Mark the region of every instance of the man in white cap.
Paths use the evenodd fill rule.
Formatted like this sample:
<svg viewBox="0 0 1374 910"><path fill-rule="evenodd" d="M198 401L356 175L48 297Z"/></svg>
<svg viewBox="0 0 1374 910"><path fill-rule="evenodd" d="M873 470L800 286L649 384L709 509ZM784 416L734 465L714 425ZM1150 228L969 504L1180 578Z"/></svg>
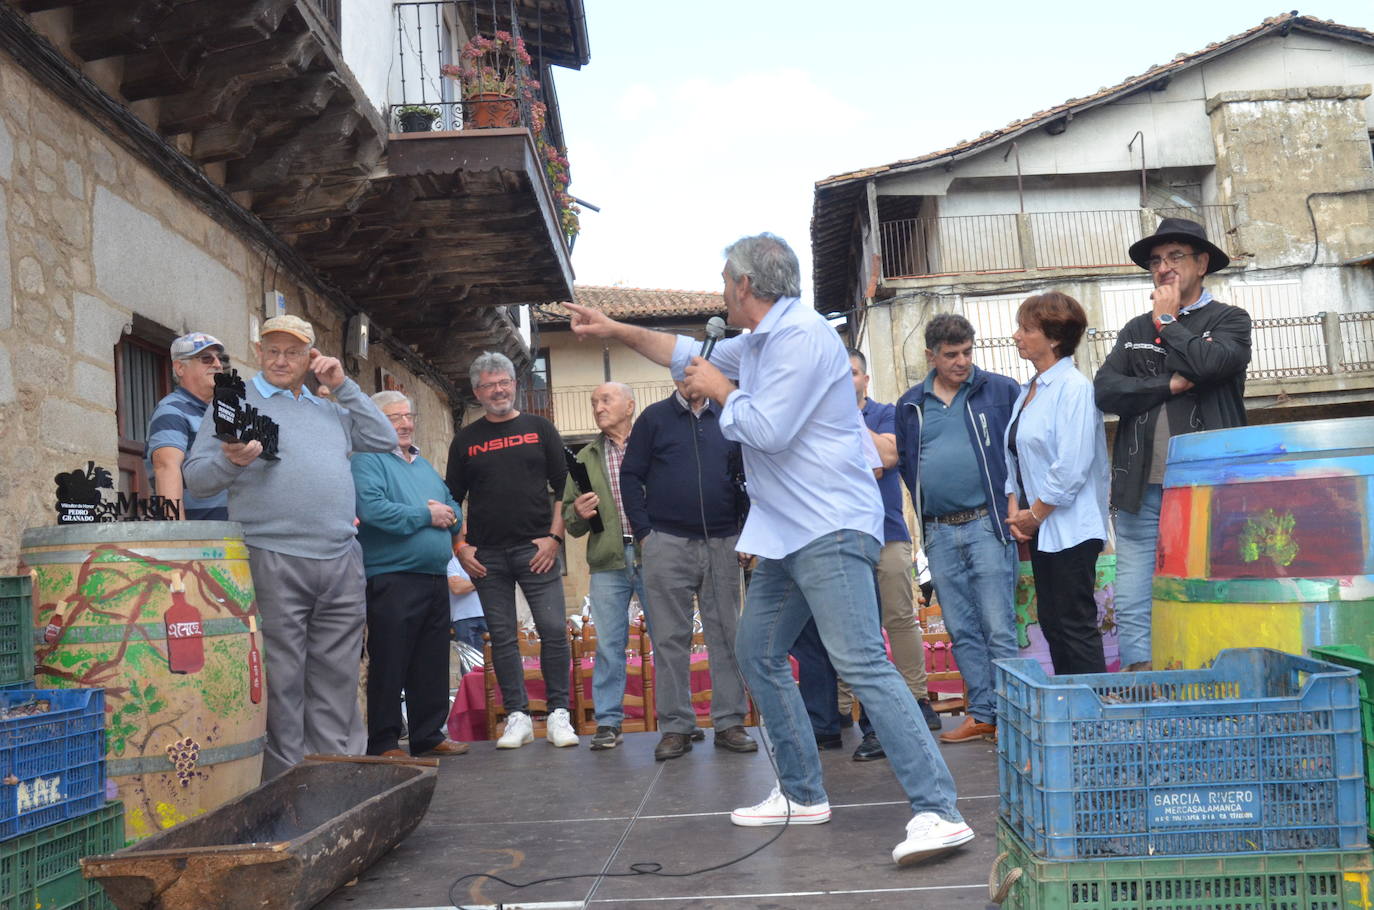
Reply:
<svg viewBox="0 0 1374 910"><path fill-rule="evenodd" d="M255 346L262 370L246 382L246 402L278 424L278 461L263 460L261 442L221 442L214 437L214 421L203 422L184 468L187 489L200 497L228 490L230 519L242 523L263 629L268 687L268 720L263 779L274 777L300 761L306 753L358 754L364 747L364 732L356 701L365 612L365 571L355 525L355 489L349 461L350 452L392 452L399 444L391 422L344 372L341 362L314 349L315 332L308 322L290 315L268 319ZM311 393L303 383L310 371L332 392L330 401Z"/></svg>
<svg viewBox="0 0 1374 910"><path fill-rule="evenodd" d="M216 337L196 331L176 339L169 348L176 388L159 402L149 421L145 451L145 467L153 492L169 500L180 501L180 514L182 518L200 520L228 520L227 492L202 499L185 493L182 472L183 463L214 393L214 376L229 365L224 346Z"/></svg>

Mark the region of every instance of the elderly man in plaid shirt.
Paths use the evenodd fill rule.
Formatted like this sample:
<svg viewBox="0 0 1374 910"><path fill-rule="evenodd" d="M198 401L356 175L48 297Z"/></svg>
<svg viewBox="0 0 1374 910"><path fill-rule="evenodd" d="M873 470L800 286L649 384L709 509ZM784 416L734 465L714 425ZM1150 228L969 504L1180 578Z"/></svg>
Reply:
<svg viewBox="0 0 1374 910"><path fill-rule="evenodd" d="M576 460L586 466L591 490L580 490L570 475L562 502L567 533L577 538L588 533L587 560L590 572L591 616L597 630L597 648L593 674L593 699L597 730L590 743L591 750L611 750L622 742L623 700L626 681L626 649L628 641L628 606L632 594L638 594L642 606L645 600L639 557L630 523L626 517L620 490L620 470L636 407L632 389L621 382L606 382L596 388L591 395L593 415L601 434L581 450ZM590 519L599 513L604 529L591 533Z"/></svg>

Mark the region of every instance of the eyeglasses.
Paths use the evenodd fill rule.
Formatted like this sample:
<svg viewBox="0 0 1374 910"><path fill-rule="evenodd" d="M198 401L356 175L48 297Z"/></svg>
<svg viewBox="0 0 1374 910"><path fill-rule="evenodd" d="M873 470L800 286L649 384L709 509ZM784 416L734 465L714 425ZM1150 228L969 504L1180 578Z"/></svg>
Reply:
<svg viewBox="0 0 1374 910"><path fill-rule="evenodd" d="M484 392L494 389L508 390L514 387L514 379L506 378L500 380L482 383L475 386L475 391Z"/></svg>
<svg viewBox="0 0 1374 910"><path fill-rule="evenodd" d="M1166 263L1170 266L1176 266L1186 258L1196 257L1200 253L1188 253L1176 250L1162 257L1158 256L1154 256L1147 259L1145 264L1148 270L1152 271L1156 270Z"/></svg>
<svg viewBox="0 0 1374 910"><path fill-rule="evenodd" d="M391 414L387 415L388 419L394 424L414 419L414 414L410 412L405 412L401 413Z"/></svg>
<svg viewBox="0 0 1374 910"><path fill-rule="evenodd" d="M202 364L208 366L219 364L227 366L230 361L227 354L203 353L198 356L187 359L192 359L196 360Z"/></svg>
<svg viewBox="0 0 1374 910"><path fill-rule="evenodd" d="M291 349L284 350L272 348L264 348L262 351L263 357L269 362L275 361L283 358L289 361L297 361L307 356L307 350Z"/></svg>

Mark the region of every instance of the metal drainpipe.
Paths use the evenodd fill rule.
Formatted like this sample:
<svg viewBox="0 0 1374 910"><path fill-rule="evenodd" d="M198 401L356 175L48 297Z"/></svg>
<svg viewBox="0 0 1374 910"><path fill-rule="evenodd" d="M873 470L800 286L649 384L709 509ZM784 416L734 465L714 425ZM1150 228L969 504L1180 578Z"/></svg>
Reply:
<svg viewBox="0 0 1374 910"><path fill-rule="evenodd" d="M1140 193L1140 208L1146 208L1148 201L1146 169L1145 150L1145 141L1142 130L1138 130L1128 144L1128 152L1133 151L1133 147L1137 137L1141 144Z"/></svg>
<svg viewBox="0 0 1374 910"><path fill-rule="evenodd" d="M1025 214L1024 203L1023 185L1021 167L1019 159L1019 143L1016 141L1012 141L1008 150L1003 156L1004 163L1010 155L1015 154L1015 158L1018 190L1019 212Z"/></svg>

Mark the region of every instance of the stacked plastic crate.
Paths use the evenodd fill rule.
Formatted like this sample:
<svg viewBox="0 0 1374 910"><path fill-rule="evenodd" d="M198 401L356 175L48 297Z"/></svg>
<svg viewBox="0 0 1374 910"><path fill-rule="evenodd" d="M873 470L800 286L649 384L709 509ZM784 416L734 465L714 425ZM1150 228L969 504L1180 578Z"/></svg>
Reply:
<svg viewBox="0 0 1374 910"><path fill-rule="evenodd" d="M1369 851L1358 683L1354 670L1267 649L1222 650L1210 669L1050 677L1031 659L998 662L1000 812L998 876L1012 910L1329 910L1368 906L1374 861Z"/></svg>
<svg viewBox="0 0 1374 910"><path fill-rule="evenodd" d="M79 857L118 850L124 843L123 804L106 801L104 747L104 691L98 689L34 690L30 578L26 576L0 577L0 910L53 910L113 908L98 884L84 879L79 866Z"/></svg>

